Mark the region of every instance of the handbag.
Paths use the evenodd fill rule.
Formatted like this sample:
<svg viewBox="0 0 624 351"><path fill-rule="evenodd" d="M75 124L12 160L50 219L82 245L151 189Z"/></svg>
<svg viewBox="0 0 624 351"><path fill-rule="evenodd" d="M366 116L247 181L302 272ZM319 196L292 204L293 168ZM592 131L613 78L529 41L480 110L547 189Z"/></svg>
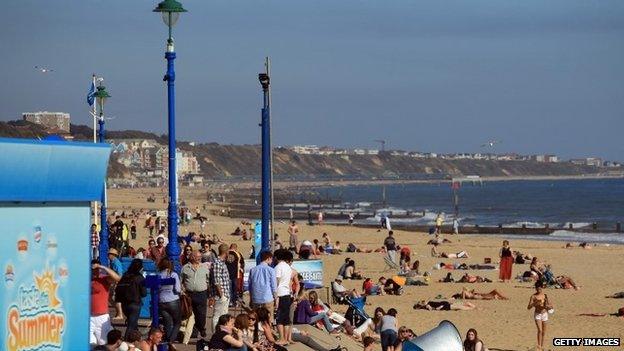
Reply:
<svg viewBox="0 0 624 351"><path fill-rule="evenodd" d="M191 299L188 295L184 294L180 294L180 301L181 319L184 320L189 319L192 314L192 304Z"/></svg>

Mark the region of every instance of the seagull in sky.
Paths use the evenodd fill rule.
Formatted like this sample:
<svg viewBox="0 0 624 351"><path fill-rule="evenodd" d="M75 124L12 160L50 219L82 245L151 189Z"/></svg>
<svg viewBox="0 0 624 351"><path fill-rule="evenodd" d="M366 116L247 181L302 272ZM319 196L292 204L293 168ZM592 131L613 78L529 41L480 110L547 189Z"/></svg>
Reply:
<svg viewBox="0 0 624 351"><path fill-rule="evenodd" d="M42 73L47 73L54 72L54 70L52 69L50 69L46 67L35 66L34 68Z"/></svg>
<svg viewBox="0 0 624 351"><path fill-rule="evenodd" d="M494 147L494 145L501 143L501 141L495 140L491 140L486 143L481 145L481 147Z"/></svg>

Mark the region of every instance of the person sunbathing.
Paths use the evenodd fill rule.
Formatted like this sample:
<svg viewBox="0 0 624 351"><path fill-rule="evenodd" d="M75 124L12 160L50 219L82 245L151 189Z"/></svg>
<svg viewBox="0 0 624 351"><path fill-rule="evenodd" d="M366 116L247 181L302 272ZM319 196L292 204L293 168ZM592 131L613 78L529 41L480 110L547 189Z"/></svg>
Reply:
<svg viewBox="0 0 624 351"><path fill-rule="evenodd" d="M477 293L474 289L468 290L466 287L462 288L462 292L457 294L453 295L453 298L459 299L472 300L508 300L508 298L503 295L495 289L487 293Z"/></svg>
<svg viewBox="0 0 624 351"><path fill-rule="evenodd" d="M445 277L438 280L438 282L445 283L450 283L455 282L454 278L453 278L451 273L449 271Z"/></svg>
<svg viewBox="0 0 624 351"><path fill-rule="evenodd" d="M605 297L608 298L615 298L617 299L624 298L624 291L622 292L618 292L614 294L607 296Z"/></svg>
<svg viewBox="0 0 624 351"><path fill-rule="evenodd" d="M445 238L440 238L439 234L435 234L435 238L434 239L430 239L427 243L429 245L438 245L444 243L451 243L453 242Z"/></svg>
<svg viewBox="0 0 624 351"><path fill-rule="evenodd" d="M431 301L427 302L424 300L419 301L421 302L416 303L413 307L413 309L422 309L432 311L448 311L452 310L456 311L463 310L472 310L476 308L475 305L467 301L458 303L452 303L448 301Z"/></svg>
<svg viewBox="0 0 624 351"><path fill-rule="evenodd" d="M482 276L474 276L467 273L466 272L458 281L458 282L463 283L476 283L489 282L493 282L490 279L481 277Z"/></svg>
<svg viewBox="0 0 624 351"><path fill-rule="evenodd" d="M390 295L400 295L404 292L401 286L391 278L386 278L382 276L383 277L380 277L378 281L380 286L384 287L381 291L381 295L387 294Z"/></svg>
<svg viewBox="0 0 624 351"><path fill-rule="evenodd" d="M556 281L562 288L567 289L572 289L579 290L579 287L570 277L563 275L555 277Z"/></svg>
<svg viewBox="0 0 624 351"><path fill-rule="evenodd" d="M432 245L431 254L432 257L445 258L469 258L469 256L467 252L466 251L462 251L455 253L438 252L437 249L438 244L436 243Z"/></svg>
<svg viewBox="0 0 624 351"><path fill-rule="evenodd" d="M347 245L346 252L356 252L367 253L371 253L374 251L371 249L366 248L368 247L358 247L354 244L352 243L350 243Z"/></svg>

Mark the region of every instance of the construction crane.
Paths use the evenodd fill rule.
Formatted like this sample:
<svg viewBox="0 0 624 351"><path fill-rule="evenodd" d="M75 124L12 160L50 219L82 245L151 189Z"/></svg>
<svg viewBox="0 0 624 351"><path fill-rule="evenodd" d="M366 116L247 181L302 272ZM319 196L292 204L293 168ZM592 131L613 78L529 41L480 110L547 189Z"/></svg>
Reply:
<svg viewBox="0 0 624 351"><path fill-rule="evenodd" d="M385 151L385 147L386 141L384 140L373 140L376 142L380 144L381 146L381 152L384 152Z"/></svg>

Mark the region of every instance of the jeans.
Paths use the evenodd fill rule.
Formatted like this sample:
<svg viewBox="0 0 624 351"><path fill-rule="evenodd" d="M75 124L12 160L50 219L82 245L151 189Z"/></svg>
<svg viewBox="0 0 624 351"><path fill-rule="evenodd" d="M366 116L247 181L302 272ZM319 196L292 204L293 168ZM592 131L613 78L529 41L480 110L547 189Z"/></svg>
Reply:
<svg viewBox="0 0 624 351"><path fill-rule="evenodd" d="M310 318L310 324L312 325L316 323L317 321L322 320L325 327L328 332L332 332L334 328L325 312L319 312L317 315Z"/></svg>
<svg viewBox="0 0 624 351"><path fill-rule="evenodd" d="M122 304L122 309L123 313L126 317L126 321L127 329L126 328L124 339L128 338L130 332L138 330L138 322L140 313L141 305L140 303L131 303L127 304Z"/></svg>
<svg viewBox="0 0 624 351"><path fill-rule="evenodd" d="M163 321L164 331L164 341L171 342L176 342L178 335L181 323L180 306L180 299L174 301L163 303L159 303L159 311Z"/></svg>
<svg viewBox="0 0 624 351"><path fill-rule="evenodd" d="M229 297L225 296L224 296L220 298L216 298L214 306L213 319L212 323L213 321L212 328L213 326L213 331L215 330L218 322L219 317L223 315L228 313L229 307Z"/></svg>
<svg viewBox="0 0 624 351"><path fill-rule="evenodd" d="M231 279L230 290L231 294L231 298L230 299L232 303L235 303L238 298L237 281L237 277L234 277L234 279Z"/></svg>
<svg viewBox="0 0 624 351"><path fill-rule="evenodd" d="M191 299L192 309L195 316L195 329L199 332L202 337L206 335L206 329L205 327L206 321L207 303L208 295L207 290L197 292L186 292Z"/></svg>

